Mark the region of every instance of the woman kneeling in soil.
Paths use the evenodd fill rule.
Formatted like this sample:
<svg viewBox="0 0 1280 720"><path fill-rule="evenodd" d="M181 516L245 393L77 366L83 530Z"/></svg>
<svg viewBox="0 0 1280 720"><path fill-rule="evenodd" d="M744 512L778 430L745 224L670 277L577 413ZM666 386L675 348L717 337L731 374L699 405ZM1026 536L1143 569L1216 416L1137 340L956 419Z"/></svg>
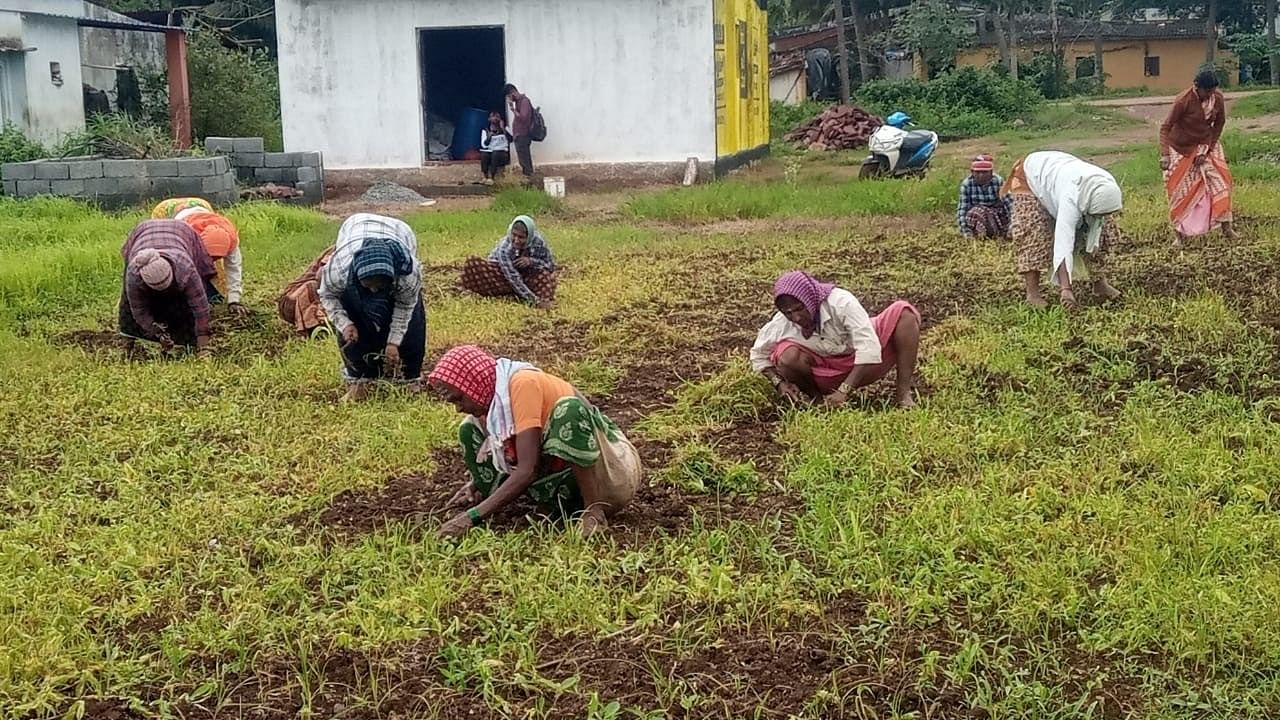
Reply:
<svg viewBox="0 0 1280 720"><path fill-rule="evenodd" d="M581 514L583 535L589 535L608 527L608 518L632 501L642 478L641 460L635 448L618 427L567 382L524 363L494 357L476 346L459 346L444 354L427 381L466 416L459 430L464 459L471 478L450 501L449 508L471 507L445 524L440 531L443 536L457 537L525 493L546 513L566 518Z"/></svg>
<svg viewBox="0 0 1280 720"><path fill-rule="evenodd" d="M851 292L819 281L803 271L792 271L781 276L775 284L774 295L777 314L760 332L750 355L753 369L764 374L783 397L793 400L821 400L831 407L843 406L852 390L869 385L897 369L896 403L904 409L915 406L912 391L920 337L920 314L911 303L899 300L872 319Z"/></svg>
<svg viewBox="0 0 1280 720"><path fill-rule="evenodd" d="M546 309L554 299L557 286L556 265L554 257L544 238L538 231L533 219L526 215L521 215L512 222L506 235L498 244L487 260L476 257L468 258L463 268L461 285L464 289L486 297L515 296L527 303Z"/></svg>
<svg viewBox="0 0 1280 720"><path fill-rule="evenodd" d="M1072 285L1075 255L1080 254L1092 279L1094 293L1107 300L1117 299L1121 293L1108 283L1105 272L1107 254L1120 235L1113 215L1122 209L1122 192L1114 177L1106 170L1063 152L1047 151L1032 153L1016 163L1002 192L1013 197L1010 233L1016 247L1018 272L1023 276L1027 302L1037 307L1046 307L1040 288L1040 274L1048 266L1051 270L1052 282L1060 287L1060 302L1069 309L1077 307Z"/></svg>
<svg viewBox="0 0 1280 720"><path fill-rule="evenodd" d="M137 339L158 342L166 352L176 346L195 347L201 356L207 353L211 334L209 305L205 285L215 274L213 263L196 232L184 223L172 220L148 220L139 224L129 236L122 250L125 267L118 316L119 332L127 338L126 350L135 351Z"/></svg>
<svg viewBox="0 0 1280 720"><path fill-rule="evenodd" d="M323 268L318 293L326 314L336 328L344 363L343 378L348 387L344 401L359 401L367 396L370 384L386 374L402 377L414 389L418 389L425 352L427 331L426 312L422 296L422 267L417 258L417 239L411 228L400 220L371 214L355 214L342 224L331 259Z"/></svg>

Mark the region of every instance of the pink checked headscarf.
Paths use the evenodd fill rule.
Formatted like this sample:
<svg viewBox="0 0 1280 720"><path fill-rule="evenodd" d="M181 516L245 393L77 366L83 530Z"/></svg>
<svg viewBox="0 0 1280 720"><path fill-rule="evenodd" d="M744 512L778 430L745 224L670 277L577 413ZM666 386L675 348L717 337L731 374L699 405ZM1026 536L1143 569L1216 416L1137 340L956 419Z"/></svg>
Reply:
<svg viewBox="0 0 1280 720"><path fill-rule="evenodd" d="M137 268L140 277L147 286L158 291L167 289L173 282L173 269L171 265L158 250L146 248L137 253L132 260L133 266Z"/></svg>
<svg viewBox="0 0 1280 720"><path fill-rule="evenodd" d="M452 348L442 357L428 376L429 383L444 383L457 390L483 407L489 407L494 400L497 372L497 359L475 345L464 345Z"/></svg>
<svg viewBox="0 0 1280 720"><path fill-rule="evenodd" d="M820 282L806 272L795 270L786 273L779 277L775 284L774 291L775 304L783 295L793 297L802 303L809 312L814 321L814 330L820 325L820 309L836 285ZM802 329L804 336L809 338L813 333L813 329Z"/></svg>

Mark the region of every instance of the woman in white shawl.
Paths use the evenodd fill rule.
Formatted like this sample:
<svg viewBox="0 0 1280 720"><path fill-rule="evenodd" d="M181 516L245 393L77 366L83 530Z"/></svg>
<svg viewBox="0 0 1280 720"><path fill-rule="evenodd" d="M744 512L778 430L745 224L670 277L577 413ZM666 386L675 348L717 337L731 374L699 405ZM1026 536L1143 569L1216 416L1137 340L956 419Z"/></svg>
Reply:
<svg viewBox="0 0 1280 720"><path fill-rule="evenodd" d="M1122 209L1122 192L1114 177L1106 170L1063 152L1047 151L1032 153L1016 163L1001 193L1013 197L1010 233L1016 247L1018 271L1024 279L1027 303L1044 308L1047 304L1041 294L1040 275L1048 267L1052 282L1059 287L1062 304L1070 310L1077 306L1073 286L1076 256L1080 255L1092 280L1094 293L1107 300L1117 299L1121 293L1107 282L1105 271L1107 253L1120 235L1113 216Z"/></svg>

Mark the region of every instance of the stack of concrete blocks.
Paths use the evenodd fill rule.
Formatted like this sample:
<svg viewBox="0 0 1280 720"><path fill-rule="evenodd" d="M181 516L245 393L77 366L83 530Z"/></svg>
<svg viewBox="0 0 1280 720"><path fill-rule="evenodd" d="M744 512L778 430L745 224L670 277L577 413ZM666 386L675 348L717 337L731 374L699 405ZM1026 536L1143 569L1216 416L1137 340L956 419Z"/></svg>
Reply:
<svg viewBox="0 0 1280 720"><path fill-rule="evenodd" d="M299 204L318 205L324 202L324 181L323 160L321 152L265 152L263 138L207 137L205 141L206 152L229 158L241 183L248 185L260 185L271 184L293 188L303 194L296 200Z"/></svg>
<svg viewBox="0 0 1280 720"><path fill-rule="evenodd" d="M6 196L21 198L49 195L89 200L108 210L141 205L170 197L201 197L218 206L229 205L238 199L236 177L227 159L220 157L189 157L154 160L115 160L94 156L76 158L50 159L0 165L0 181Z"/></svg>

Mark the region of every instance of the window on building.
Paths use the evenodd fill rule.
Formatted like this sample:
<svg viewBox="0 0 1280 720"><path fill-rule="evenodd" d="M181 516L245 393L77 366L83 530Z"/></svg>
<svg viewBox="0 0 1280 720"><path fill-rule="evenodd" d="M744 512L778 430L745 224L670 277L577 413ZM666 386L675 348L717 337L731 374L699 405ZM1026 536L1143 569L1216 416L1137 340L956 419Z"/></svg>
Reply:
<svg viewBox="0 0 1280 720"><path fill-rule="evenodd" d="M1160 76L1160 56L1149 56L1144 58L1144 75L1148 77L1156 77Z"/></svg>
<svg viewBox="0 0 1280 720"><path fill-rule="evenodd" d="M1094 56L1084 56L1082 57L1077 57L1075 61L1075 76L1077 79L1094 77L1096 73L1095 60Z"/></svg>

